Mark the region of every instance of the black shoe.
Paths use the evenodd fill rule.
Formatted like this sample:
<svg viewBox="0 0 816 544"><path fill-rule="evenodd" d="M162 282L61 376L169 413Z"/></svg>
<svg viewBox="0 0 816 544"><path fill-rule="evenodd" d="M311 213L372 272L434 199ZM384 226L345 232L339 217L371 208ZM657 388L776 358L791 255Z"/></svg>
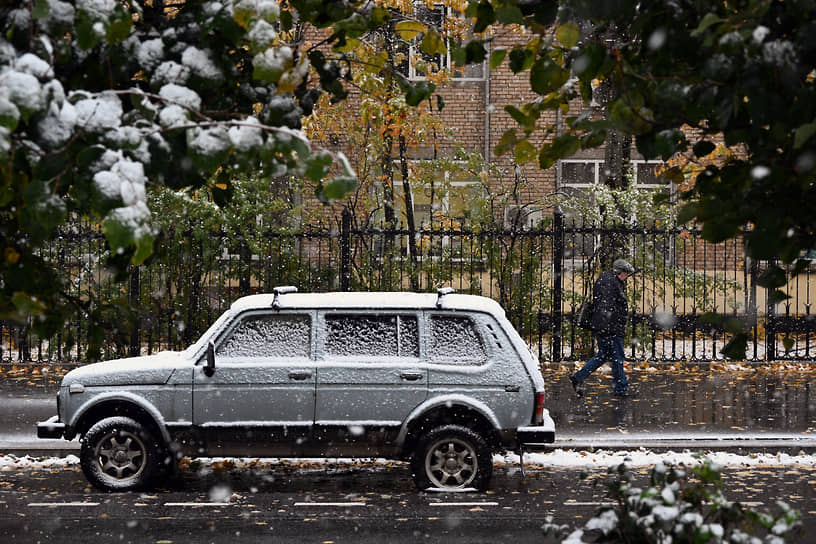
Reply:
<svg viewBox="0 0 816 544"><path fill-rule="evenodd" d="M577 396L581 397L583 396L583 392L580 387L581 384L572 374L569 378L571 385Z"/></svg>
<svg viewBox="0 0 816 544"><path fill-rule="evenodd" d="M615 397L626 398L630 398L636 396L636 392L635 391L627 390L628 391L616 392L612 393Z"/></svg>

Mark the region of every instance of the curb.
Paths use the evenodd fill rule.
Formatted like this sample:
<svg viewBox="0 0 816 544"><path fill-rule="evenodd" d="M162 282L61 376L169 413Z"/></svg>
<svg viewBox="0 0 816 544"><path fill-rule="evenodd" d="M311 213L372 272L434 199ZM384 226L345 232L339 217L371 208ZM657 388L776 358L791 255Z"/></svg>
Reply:
<svg viewBox="0 0 816 544"><path fill-rule="evenodd" d="M816 438L767 437L769 438L743 437L713 438L709 437L695 438L655 438L633 437L625 439L615 438L595 438L584 436L558 438L553 444L549 445L545 451L564 450L592 451L601 450L610 450L615 451L644 449L660 453L667 452L698 451L723 451L741 454L760 453L816 454ZM33 443L0 443L0 454L11 455L19 457L29 456L34 457L65 457L69 455L79 456L80 446L77 440L60 445L45 445Z"/></svg>

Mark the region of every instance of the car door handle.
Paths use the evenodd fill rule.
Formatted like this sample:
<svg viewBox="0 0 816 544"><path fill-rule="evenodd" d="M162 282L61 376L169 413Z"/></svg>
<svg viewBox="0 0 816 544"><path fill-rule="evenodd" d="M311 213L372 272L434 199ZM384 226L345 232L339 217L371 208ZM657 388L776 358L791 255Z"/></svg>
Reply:
<svg viewBox="0 0 816 544"><path fill-rule="evenodd" d="M401 379L408 381L414 381L421 380L424 374L420 372L402 372L400 375Z"/></svg>
<svg viewBox="0 0 816 544"><path fill-rule="evenodd" d="M288 374L290 379L300 381L306 380L312 376L312 373L308 371L293 371Z"/></svg>

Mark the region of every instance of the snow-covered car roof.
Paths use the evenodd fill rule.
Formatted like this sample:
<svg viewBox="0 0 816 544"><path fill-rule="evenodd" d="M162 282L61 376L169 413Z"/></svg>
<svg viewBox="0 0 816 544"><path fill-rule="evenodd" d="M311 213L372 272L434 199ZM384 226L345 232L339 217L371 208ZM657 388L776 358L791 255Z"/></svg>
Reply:
<svg viewBox="0 0 816 544"><path fill-rule="evenodd" d="M282 292L278 294L262 294L246 296L235 301L231 306L232 313L247 310L275 307L282 309L314 308L329 309L451 309L483 312L504 317L504 310L496 301L482 296L458 294L444 292L440 293L380 292L345 292L311 293Z"/></svg>

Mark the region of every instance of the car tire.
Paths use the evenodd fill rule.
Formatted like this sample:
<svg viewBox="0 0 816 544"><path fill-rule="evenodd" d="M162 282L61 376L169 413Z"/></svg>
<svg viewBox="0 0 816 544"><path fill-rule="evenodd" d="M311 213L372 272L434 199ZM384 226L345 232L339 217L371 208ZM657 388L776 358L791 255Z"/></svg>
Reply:
<svg viewBox="0 0 816 544"><path fill-rule="evenodd" d="M83 437L80 452L80 465L87 479L95 486L105 491L126 491L140 489L148 486L158 466L161 445L146 427L132 418L124 417L111 417L100 420L92 426Z"/></svg>
<svg viewBox="0 0 816 544"><path fill-rule="evenodd" d="M419 439L411 461L412 478L420 490L430 489L453 490L473 488L481 491L487 489L492 475L492 451L485 439L477 432L465 426L451 424L433 428Z"/></svg>

